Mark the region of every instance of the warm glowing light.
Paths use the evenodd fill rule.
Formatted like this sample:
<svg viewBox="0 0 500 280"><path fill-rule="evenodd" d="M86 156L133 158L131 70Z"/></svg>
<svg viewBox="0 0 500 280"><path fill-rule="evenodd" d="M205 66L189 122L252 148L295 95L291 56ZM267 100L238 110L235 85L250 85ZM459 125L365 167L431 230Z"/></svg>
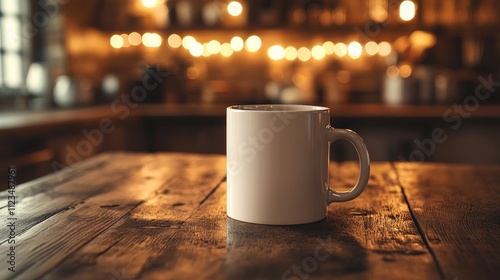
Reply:
<svg viewBox="0 0 500 280"><path fill-rule="evenodd" d="M285 49L285 57L286 59L291 61L296 59L297 57L297 49L295 47L289 46Z"/></svg>
<svg viewBox="0 0 500 280"><path fill-rule="evenodd" d="M130 47L131 43L130 45L129 38L128 39L129 35L127 34L122 34L121 36L123 40L123 47Z"/></svg>
<svg viewBox="0 0 500 280"><path fill-rule="evenodd" d="M408 78L411 74L412 73L412 69L409 64L404 64L399 67L399 72L400 76L404 78Z"/></svg>
<svg viewBox="0 0 500 280"><path fill-rule="evenodd" d="M436 44L437 40L436 36L433 34L428 32L417 30L413 31L409 37L409 41L412 47L412 48L416 48L422 50L432 47Z"/></svg>
<svg viewBox="0 0 500 280"><path fill-rule="evenodd" d="M322 46L323 46L325 53L325 54L330 55L334 53L335 51L335 47L334 43L330 42L332 41L327 41L325 42L324 42Z"/></svg>
<svg viewBox="0 0 500 280"><path fill-rule="evenodd" d="M123 43L123 39L120 35L114 34L110 39L110 43L113 48L119 48L123 47L124 41Z"/></svg>
<svg viewBox="0 0 500 280"><path fill-rule="evenodd" d="M390 54L392 50L391 45L387 42L384 41L384 42L379 43L378 48L379 48L378 53L378 54L382 56L386 56Z"/></svg>
<svg viewBox="0 0 500 280"><path fill-rule="evenodd" d="M182 40L180 36L176 34L172 34L168 37L167 42L168 40L168 45L173 48L179 48L182 44Z"/></svg>
<svg viewBox="0 0 500 280"><path fill-rule="evenodd" d="M221 48L221 43L216 40L211 40L208 44L207 48L209 53L212 54L216 54L220 52Z"/></svg>
<svg viewBox="0 0 500 280"><path fill-rule="evenodd" d="M380 23L385 21L386 19L387 21L388 13L387 8L388 4L388 0L372 0L374 1L369 1L369 17L376 22Z"/></svg>
<svg viewBox="0 0 500 280"><path fill-rule="evenodd" d="M222 56L228 57L232 55L233 54L233 50L230 44L228 43L224 43L221 45L221 49L220 52Z"/></svg>
<svg viewBox="0 0 500 280"><path fill-rule="evenodd" d="M267 53L268 53L269 58L270 58L273 60L279 60L283 59L285 55L285 51L283 47L279 45L274 45L269 48Z"/></svg>
<svg viewBox="0 0 500 280"><path fill-rule="evenodd" d="M243 9L242 4L237 1L233 1L228 4L227 9L228 13L232 16L237 16L241 14Z"/></svg>
<svg viewBox="0 0 500 280"><path fill-rule="evenodd" d="M192 43L189 49L190 54L195 57L198 57L202 55L203 53L203 48L202 44L198 42L193 42L195 43Z"/></svg>
<svg viewBox="0 0 500 280"><path fill-rule="evenodd" d="M129 43L133 46L137 46L141 44L142 42L142 37L139 33L135 32L133 32L128 35L128 39Z"/></svg>
<svg viewBox="0 0 500 280"><path fill-rule="evenodd" d="M406 0L400 3L399 12L400 18L404 21L409 21L413 19L415 15L416 9L415 5L412 1Z"/></svg>
<svg viewBox="0 0 500 280"><path fill-rule="evenodd" d="M310 50L304 47L302 47L298 50L297 55L298 59L305 62L306 61L310 60L311 56L311 54Z"/></svg>
<svg viewBox="0 0 500 280"><path fill-rule="evenodd" d="M312 48L311 52L314 59L319 60L323 59L325 56L325 51L323 47L318 45L316 45Z"/></svg>
<svg viewBox="0 0 500 280"><path fill-rule="evenodd" d="M340 57L344 57L347 53L348 52L347 47L344 43L337 43L335 46L335 54Z"/></svg>
<svg viewBox="0 0 500 280"><path fill-rule="evenodd" d="M141 3L142 1L142 5L148 8L152 8L157 4L157 0L142 0Z"/></svg>
<svg viewBox="0 0 500 280"><path fill-rule="evenodd" d="M182 45L184 48L189 50L192 47L190 46L196 42L196 39L194 37L187 35L189 36L185 36L182 40Z"/></svg>
<svg viewBox="0 0 500 280"><path fill-rule="evenodd" d="M197 67L193 66L191 66L187 68L186 74L188 78L193 80L199 78L200 74L200 72Z"/></svg>
<svg viewBox="0 0 500 280"><path fill-rule="evenodd" d="M366 53L370 56L372 56L378 53L379 49L377 42L371 41L367 43L366 42L365 49Z"/></svg>
<svg viewBox="0 0 500 280"><path fill-rule="evenodd" d="M246 50L250 52L255 52L259 50L262 44L261 40L258 36L254 35L253 35L246 39L245 46Z"/></svg>
<svg viewBox="0 0 500 280"><path fill-rule="evenodd" d="M397 66L392 65L387 68L386 73L388 77L393 78L397 77L399 74L399 70Z"/></svg>
<svg viewBox="0 0 500 280"><path fill-rule="evenodd" d="M205 43L202 45L203 49L202 56L207 57L209 57L211 54L208 49L208 43Z"/></svg>
<svg viewBox="0 0 500 280"><path fill-rule="evenodd" d="M244 46L244 42L242 38L237 36L236 36L231 39L230 44L233 50L237 52L242 50Z"/></svg>
<svg viewBox="0 0 500 280"><path fill-rule="evenodd" d="M362 49L363 49L360 43L354 41L349 44L347 48L349 57L353 58L351 59L356 59L360 57L362 53Z"/></svg>
<svg viewBox="0 0 500 280"><path fill-rule="evenodd" d="M306 90L310 88L310 77L306 74L302 72L296 72L292 77L292 82L299 88L303 90Z"/></svg>
<svg viewBox="0 0 500 280"><path fill-rule="evenodd" d="M160 35L156 33L145 33L144 35L143 33L142 40L143 44L147 47L156 47L154 48L161 46L162 42L162 39Z"/></svg>

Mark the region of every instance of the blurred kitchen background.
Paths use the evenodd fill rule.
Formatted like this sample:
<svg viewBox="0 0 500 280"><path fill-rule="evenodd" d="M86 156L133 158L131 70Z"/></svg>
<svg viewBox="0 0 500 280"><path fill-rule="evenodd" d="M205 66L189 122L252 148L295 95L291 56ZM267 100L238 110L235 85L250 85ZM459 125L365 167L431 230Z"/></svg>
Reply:
<svg viewBox="0 0 500 280"><path fill-rule="evenodd" d="M26 181L71 165L103 151L120 150L145 152L168 151L207 153L225 153L225 109L228 105L246 103L292 103L319 104L330 107L333 127L353 128L366 140L373 161L425 161L500 165L500 1L493 0L237 0L0 0L0 168L17 165L20 180ZM356 154L349 144L340 141L332 145L332 160L355 160Z"/></svg>

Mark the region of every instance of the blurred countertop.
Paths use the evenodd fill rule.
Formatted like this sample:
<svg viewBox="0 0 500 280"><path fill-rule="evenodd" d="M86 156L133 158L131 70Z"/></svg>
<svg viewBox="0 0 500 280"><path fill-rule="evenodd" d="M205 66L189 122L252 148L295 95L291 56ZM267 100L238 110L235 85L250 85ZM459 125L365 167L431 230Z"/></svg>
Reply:
<svg viewBox="0 0 500 280"><path fill-rule="evenodd" d="M103 105L85 108L65 109L55 109L44 111L24 111L0 113L0 130L1 134L18 131L24 131L34 129L42 129L47 126L62 125L69 125L73 123L98 121L104 118L114 119L118 118L122 120L132 117L160 118L165 117L171 118L184 117L196 118L215 117L221 118L225 117L227 105L223 104L137 104L133 107L122 103L122 107ZM500 119L500 105L481 105L475 110L468 111L466 107L455 107L458 105L395 105L373 104L337 104L333 105L322 104L331 109L331 117L357 119L385 118L390 119L399 118L422 119L443 119L445 115L459 115L463 113L462 117L471 118Z"/></svg>

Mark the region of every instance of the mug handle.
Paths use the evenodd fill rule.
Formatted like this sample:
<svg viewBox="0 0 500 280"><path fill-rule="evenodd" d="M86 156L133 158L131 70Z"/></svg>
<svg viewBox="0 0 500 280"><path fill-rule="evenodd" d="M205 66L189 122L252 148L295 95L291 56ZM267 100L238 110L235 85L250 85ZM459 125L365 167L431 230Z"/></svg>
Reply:
<svg viewBox="0 0 500 280"><path fill-rule="evenodd" d="M327 194L327 204L334 202L342 202L351 200L357 197L363 192L367 185L370 173L370 163L369 154L366 146L362 138L358 134L351 130L347 129L336 129L330 126L327 129L327 139L330 144L336 140L341 139L348 140L355 148L357 152L359 158L360 166L360 172L357 183L355 185L351 190L344 192L337 192L328 187Z"/></svg>

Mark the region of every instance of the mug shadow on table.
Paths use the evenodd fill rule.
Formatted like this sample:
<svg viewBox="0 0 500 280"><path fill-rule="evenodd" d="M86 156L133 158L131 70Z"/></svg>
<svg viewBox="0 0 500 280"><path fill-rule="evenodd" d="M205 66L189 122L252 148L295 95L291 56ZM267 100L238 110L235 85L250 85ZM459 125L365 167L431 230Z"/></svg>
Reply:
<svg viewBox="0 0 500 280"><path fill-rule="evenodd" d="M223 273L230 279L253 279L272 276L278 279L305 279L309 276L330 275L342 275L359 272L366 269L366 254L362 247L347 231L347 226L344 221L330 215L325 219L310 224L287 226L276 226L252 224L227 218L227 255Z"/></svg>

